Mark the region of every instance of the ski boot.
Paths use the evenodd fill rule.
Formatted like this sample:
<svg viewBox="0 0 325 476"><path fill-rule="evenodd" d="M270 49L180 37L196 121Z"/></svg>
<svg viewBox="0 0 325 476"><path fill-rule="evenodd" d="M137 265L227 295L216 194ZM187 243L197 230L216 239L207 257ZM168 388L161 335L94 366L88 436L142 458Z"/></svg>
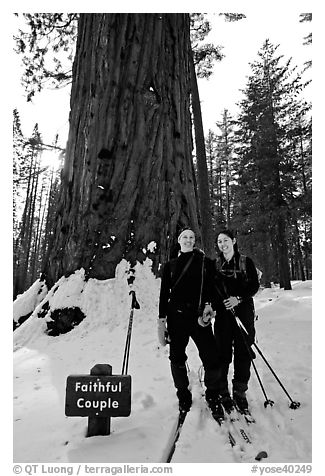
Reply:
<svg viewBox="0 0 325 476"><path fill-rule="evenodd" d="M220 397L218 396L208 396L210 395L206 396L206 401L209 408L214 419L223 420L224 418L224 412L220 401Z"/></svg>
<svg viewBox="0 0 325 476"><path fill-rule="evenodd" d="M179 412L182 413L186 413L190 410L192 403L192 396L191 392L187 389L183 389L185 390L177 390L177 395L179 402Z"/></svg>
<svg viewBox="0 0 325 476"><path fill-rule="evenodd" d="M223 407L227 413L230 413L234 408L234 403L229 393L228 392L226 393L220 394L220 401Z"/></svg>
<svg viewBox="0 0 325 476"><path fill-rule="evenodd" d="M247 413L248 411L248 402L246 398L245 392L243 392L233 391L233 400L238 409L241 413Z"/></svg>

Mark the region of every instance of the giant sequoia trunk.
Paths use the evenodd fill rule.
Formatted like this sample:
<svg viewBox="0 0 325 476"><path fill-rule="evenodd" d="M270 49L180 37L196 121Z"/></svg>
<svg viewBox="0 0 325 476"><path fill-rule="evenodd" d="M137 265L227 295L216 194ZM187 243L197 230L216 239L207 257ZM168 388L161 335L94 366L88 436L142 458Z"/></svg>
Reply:
<svg viewBox="0 0 325 476"><path fill-rule="evenodd" d="M190 68L191 72L192 102L193 117L195 136L197 167L198 186L201 220L202 218L202 238L204 250L209 257L214 258L215 256L215 249L213 235L212 218L207 165L206 156L204 131L201 110L199 92L193 58L193 55L191 54Z"/></svg>
<svg viewBox="0 0 325 476"><path fill-rule="evenodd" d="M192 158L192 143L189 104L190 82L190 59L189 14L82 14L80 17L71 97L70 128L53 244L46 271L51 284L62 275L84 266L89 277L104 279L113 277L117 263L124 257L132 262L144 259L148 254L154 263L154 270L158 270L158 264L167 259L180 226L192 226L200 239L196 188ZM157 249L152 253L148 252L147 245L154 240Z"/></svg>

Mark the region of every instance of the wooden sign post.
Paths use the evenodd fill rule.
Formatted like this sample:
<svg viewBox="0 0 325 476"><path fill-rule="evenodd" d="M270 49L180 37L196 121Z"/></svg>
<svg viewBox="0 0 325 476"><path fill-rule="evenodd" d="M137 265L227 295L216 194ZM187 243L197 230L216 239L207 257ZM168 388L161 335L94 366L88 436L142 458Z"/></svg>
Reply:
<svg viewBox="0 0 325 476"><path fill-rule="evenodd" d="M109 417L103 418L105 417L89 416L88 419L88 424L87 437L98 435L110 435L111 418ZM107 365L103 364L98 364L93 367L90 372L91 375L112 375L112 366L108 364Z"/></svg>
<svg viewBox="0 0 325 476"><path fill-rule="evenodd" d="M66 399L65 412L66 416L88 416L88 424L87 437L101 435L110 435L110 418L114 416L129 416L131 411L131 375L112 375L112 367L108 364L96 364L91 370L89 375L72 375L67 377L66 392Z"/></svg>

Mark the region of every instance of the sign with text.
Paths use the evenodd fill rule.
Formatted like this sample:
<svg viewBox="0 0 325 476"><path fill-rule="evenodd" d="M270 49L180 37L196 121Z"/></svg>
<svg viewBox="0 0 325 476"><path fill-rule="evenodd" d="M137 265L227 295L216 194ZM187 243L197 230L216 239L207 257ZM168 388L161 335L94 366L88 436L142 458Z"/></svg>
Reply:
<svg viewBox="0 0 325 476"><path fill-rule="evenodd" d="M65 415L68 416L83 416L106 417L129 416L131 411L131 375L72 375L67 377Z"/></svg>

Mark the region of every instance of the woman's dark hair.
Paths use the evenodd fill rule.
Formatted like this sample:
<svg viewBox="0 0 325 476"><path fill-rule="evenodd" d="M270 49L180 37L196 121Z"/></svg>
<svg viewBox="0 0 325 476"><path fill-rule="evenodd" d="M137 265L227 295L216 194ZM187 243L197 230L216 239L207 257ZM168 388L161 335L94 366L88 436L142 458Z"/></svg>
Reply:
<svg viewBox="0 0 325 476"><path fill-rule="evenodd" d="M220 231L219 231L216 237L216 242L215 240L216 246L218 241L218 236L221 234L223 234L227 236L232 240L235 238L236 238L236 243L234 245L234 251L237 252L238 252L237 238L236 237L235 234L232 230L228 229L224 229Z"/></svg>

